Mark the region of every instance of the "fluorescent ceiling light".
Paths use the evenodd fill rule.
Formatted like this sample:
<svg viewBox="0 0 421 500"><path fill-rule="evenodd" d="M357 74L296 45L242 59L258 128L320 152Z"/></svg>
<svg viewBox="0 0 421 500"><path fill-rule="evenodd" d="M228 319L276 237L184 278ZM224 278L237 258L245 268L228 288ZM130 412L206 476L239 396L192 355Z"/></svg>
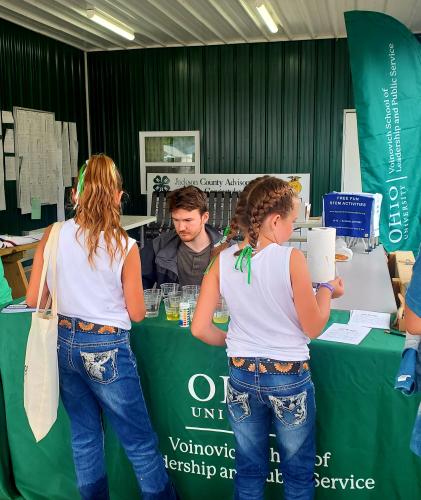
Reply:
<svg viewBox="0 0 421 500"><path fill-rule="evenodd" d="M257 10L267 26L272 33L276 33L278 32L278 28L272 17L264 4L261 4L256 6Z"/></svg>
<svg viewBox="0 0 421 500"><path fill-rule="evenodd" d="M87 17L98 24L129 40L134 40L135 36L133 31L126 27L122 27L124 26L116 20L99 12L94 9L87 9Z"/></svg>

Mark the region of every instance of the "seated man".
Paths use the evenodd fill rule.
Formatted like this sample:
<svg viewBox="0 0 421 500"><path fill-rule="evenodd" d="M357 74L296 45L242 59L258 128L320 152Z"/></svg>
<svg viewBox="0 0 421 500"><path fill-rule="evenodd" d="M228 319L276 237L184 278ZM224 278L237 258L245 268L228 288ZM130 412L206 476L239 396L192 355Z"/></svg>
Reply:
<svg viewBox="0 0 421 500"><path fill-rule="evenodd" d="M421 246L415 263L413 269L412 278L406 294L405 323L407 332L414 335L421 335Z"/></svg>
<svg viewBox="0 0 421 500"><path fill-rule="evenodd" d="M207 223L209 216L206 194L198 188L193 186L187 186L170 192L167 197L168 207L175 227L167 233L163 233L152 241L147 242L141 253L142 267L142 279L144 289L153 287L156 282L158 287L163 283L175 282L181 285L201 284L204 272L210 261L211 251L215 243L221 239L221 234Z"/></svg>

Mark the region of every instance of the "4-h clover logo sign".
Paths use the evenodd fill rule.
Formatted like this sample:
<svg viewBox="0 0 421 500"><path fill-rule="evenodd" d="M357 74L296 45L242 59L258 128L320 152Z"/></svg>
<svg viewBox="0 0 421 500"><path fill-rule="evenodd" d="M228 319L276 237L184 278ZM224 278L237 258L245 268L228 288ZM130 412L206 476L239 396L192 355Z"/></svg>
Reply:
<svg viewBox="0 0 421 500"><path fill-rule="evenodd" d="M156 192L166 192L170 190L170 186L169 185L170 181L168 177L165 175L161 177L162 176L157 175L153 180L154 184L153 185L153 190Z"/></svg>

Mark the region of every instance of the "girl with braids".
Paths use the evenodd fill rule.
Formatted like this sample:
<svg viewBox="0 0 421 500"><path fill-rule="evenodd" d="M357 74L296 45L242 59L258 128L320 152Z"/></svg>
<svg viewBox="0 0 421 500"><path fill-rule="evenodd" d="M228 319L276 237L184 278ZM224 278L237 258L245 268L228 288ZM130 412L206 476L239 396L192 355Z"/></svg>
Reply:
<svg viewBox="0 0 421 500"><path fill-rule="evenodd" d="M265 483L269 472L269 431L273 424L281 460L280 467L283 476L284 496L287 500L308 500L314 497L315 436L315 411L314 388L310 375L308 342L321 333L329 317L331 298L343 295L343 285L340 278L320 285L315 296L304 255L297 249L282 245L290 238L300 205L295 193L287 183L274 177L265 176L253 180L241 194L226 243L217 248L221 251L203 281L192 325L192 335L211 345L227 345L230 369L227 391L228 417L235 436L236 452L235 500L263 500ZM226 299L231 318L227 334L212 324L212 316L220 294ZM244 234L244 241L235 245L227 246L239 230Z"/></svg>
<svg viewBox="0 0 421 500"><path fill-rule="evenodd" d="M129 338L131 321L141 321L145 314L139 251L135 243L120 226L120 202L122 194L122 183L120 175L111 158L101 154L92 156L81 169L75 197L75 217L65 222L61 228L57 254L58 348L60 395L71 422L71 440L78 487L83 500L107 500L109 496L104 456L104 441L101 412L105 414L118 436L134 469L144 500L171 500L176 498L173 487L168 478L162 457L157 449L157 439L151 425L140 385L135 359L130 347ZM48 228L37 249L27 295L27 303L35 307L43 264L43 252L51 228ZM49 268L43 298L45 305L52 276Z"/></svg>

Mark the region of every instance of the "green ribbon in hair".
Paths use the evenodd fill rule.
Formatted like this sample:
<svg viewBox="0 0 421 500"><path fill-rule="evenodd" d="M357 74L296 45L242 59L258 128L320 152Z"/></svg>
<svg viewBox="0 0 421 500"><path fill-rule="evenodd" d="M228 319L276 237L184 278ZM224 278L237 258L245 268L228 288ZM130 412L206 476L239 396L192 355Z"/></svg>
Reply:
<svg viewBox="0 0 421 500"><path fill-rule="evenodd" d="M243 268L244 264L247 269L247 283L250 284L251 280L251 259L254 251L251 245L245 245L238 256L235 265L235 269L244 272Z"/></svg>
<svg viewBox="0 0 421 500"><path fill-rule="evenodd" d="M226 242L228 234L230 233L230 226L228 225L225 229L222 237L214 246L214 248L219 246ZM205 270L204 275L207 275L209 272L217 257L217 255L215 255L211 260Z"/></svg>
<svg viewBox="0 0 421 500"><path fill-rule="evenodd" d="M76 191L76 196L78 202L79 198L83 192L84 188L84 183L87 166L86 162L81 168L78 177L78 181Z"/></svg>

